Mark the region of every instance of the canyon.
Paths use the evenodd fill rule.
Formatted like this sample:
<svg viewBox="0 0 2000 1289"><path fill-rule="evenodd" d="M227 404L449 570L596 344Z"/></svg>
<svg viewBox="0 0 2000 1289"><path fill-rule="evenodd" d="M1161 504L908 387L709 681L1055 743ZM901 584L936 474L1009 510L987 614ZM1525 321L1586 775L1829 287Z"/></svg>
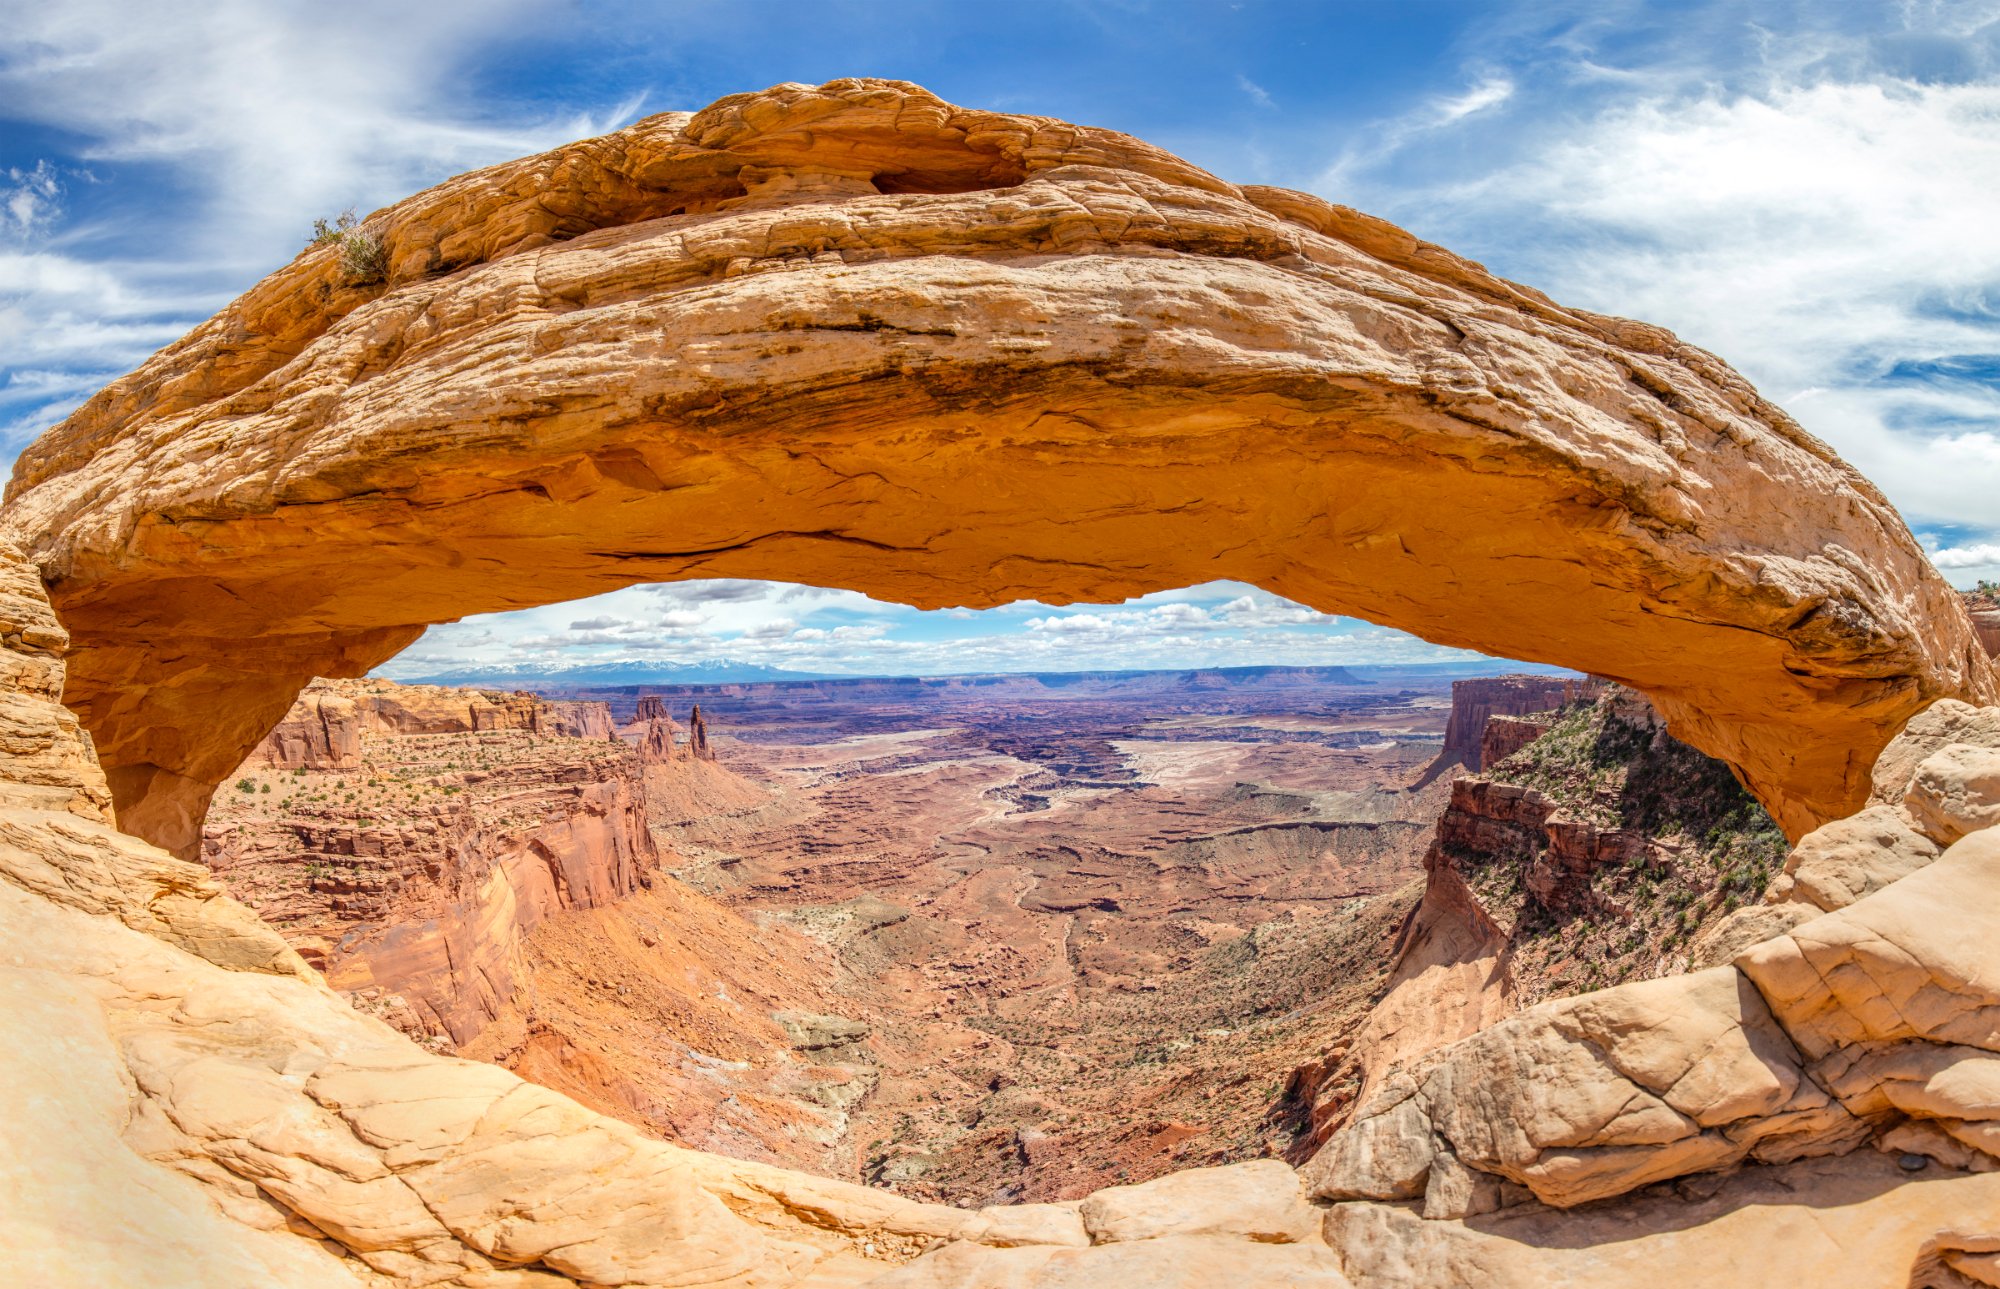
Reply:
<svg viewBox="0 0 2000 1289"><path fill-rule="evenodd" d="M1278 1090L1364 1012L1380 985L1393 925L1406 915L1445 785L1410 787L1490 681L1328 668L727 686L571 700L365 682L314 682L218 797L204 832L204 862L346 996L437 1050L495 1062L674 1141L962 1203L1078 1198L1101 1185L1294 1148ZM1521 678L1509 687L1516 711L1562 701L1576 682ZM721 751L709 741L702 706L726 719Z"/></svg>
<svg viewBox="0 0 2000 1289"><path fill-rule="evenodd" d="M1570 310L1368 216L1301 194L1234 185L1111 131L956 107L903 82L850 80L753 92L452 180L364 221L386 253L379 279L312 249L46 433L15 467L0 554L0 1246L36 1284L561 1286L1576 1285L1828 1283L1962 1288L1999 1283L2000 689L1980 625L1877 490L1717 359L1649 325ZM1360 688L1361 708L1299 713L1274 740L1225 698L1136 721L1100 692L1025 720L885 702L856 730L778 694L676 731L657 709L343 687L441 620L689 575L791 578L921 605L1099 601L1226 577L1428 637L1603 678L1558 713L1468 711L1446 756L1450 709ZM724 1140L739 1156L824 1149L877 1186L677 1143ZM685 1055L721 1050L740 1083L702 1094ZM1189 1048L1136 1048L1145 1023L1195 1032ZM679 972L609 969L671 944ZM1218 1008L1255 1020L1206 1044Z"/></svg>
<svg viewBox="0 0 2000 1289"><path fill-rule="evenodd" d="M1690 970L1762 900L1788 849L1775 824L1722 766L1674 740L1643 697L1602 681L1556 675L1439 677L1417 669L1250 669L778 683L620 691L578 701L362 682L315 682L249 759L209 816L205 861L345 995L438 1050L495 1062L673 1142L887 1187L913 1199L970 1205L1077 1200L1104 1186L1270 1156L1309 1161L1386 1075L1541 1000ZM1763 914L1749 943L1802 920ZM728 721L719 755L699 703ZM691 715L679 738L668 697Z"/></svg>

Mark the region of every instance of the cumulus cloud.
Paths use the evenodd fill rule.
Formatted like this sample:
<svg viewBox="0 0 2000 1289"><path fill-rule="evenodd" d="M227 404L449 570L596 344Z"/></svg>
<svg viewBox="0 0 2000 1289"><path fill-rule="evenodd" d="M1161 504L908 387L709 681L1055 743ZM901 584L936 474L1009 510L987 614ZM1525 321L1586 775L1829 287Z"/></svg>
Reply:
<svg viewBox="0 0 2000 1289"><path fill-rule="evenodd" d="M5 182L0 184L0 230L15 238L23 238L42 231L55 219L61 208L61 187L54 167L44 158L30 168L9 167L5 172Z"/></svg>
<svg viewBox="0 0 2000 1289"><path fill-rule="evenodd" d="M1931 553L1932 562L1941 569L1970 569L2000 566L2000 544L1987 543L1967 546L1940 549Z"/></svg>
<svg viewBox="0 0 2000 1289"><path fill-rule="evenodd" d="M650 593L684 603L723 603L762 600L778 589L777 584L759 581L735 579L696 579L678 582L653 584L645 588Z"/></svg>
<svg viewBox="0 0 2000 1289"><path fill-rule="evenodd" d="M1239 583L1218 583L1143 596L1121 605L937 614L876 603L846 592L792 597L781 584L761 584L769 593L754 599L711 603L712 617L681 609L643 621L629 621L630 609L651 599L644 588L631 588L567 606L485 616L435 629L413 650L384 668L384 674L408 677L471 666L543 664L560 666L639 658L678 663L727 660L806 672L857 674L943 674L1003 671L1442 661L1471 657L1394 632L1334 618ZM786 602L791 612L774 616L773 606Z"/></svg>

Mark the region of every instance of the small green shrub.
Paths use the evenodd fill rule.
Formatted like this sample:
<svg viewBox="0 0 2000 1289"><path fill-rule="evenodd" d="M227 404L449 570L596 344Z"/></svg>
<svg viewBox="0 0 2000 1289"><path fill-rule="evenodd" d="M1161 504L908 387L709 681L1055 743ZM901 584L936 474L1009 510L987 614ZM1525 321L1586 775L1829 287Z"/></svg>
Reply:
<svg viewBox="0 0 2000 1289"><path fill-rule="evenodd" d="M387 250L380 236L363 225L350 207L330 222L323 218L314 221L309 247L338 246L340 253L339 262L340 278L343 285L360 286L379 284L387 278Z"/></svg>
<svg viewBox="0 0 2000 1289"><path fill-rule="evenodd" d="M238 780L235 786L240 792L248 794L255 793L257 785L250 778L246 777Z"/></svg>

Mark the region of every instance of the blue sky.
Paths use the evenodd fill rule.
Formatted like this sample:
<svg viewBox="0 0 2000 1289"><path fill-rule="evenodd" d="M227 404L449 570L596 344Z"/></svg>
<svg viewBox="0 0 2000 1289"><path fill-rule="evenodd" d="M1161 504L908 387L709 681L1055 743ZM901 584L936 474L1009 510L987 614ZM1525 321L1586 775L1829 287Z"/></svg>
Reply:
<svg viewBox="0 0 2000 1289"><path fill-rule="evenodd" d="M2000 573L2000 0L1892 3L1755 0L1322 3L781 3L295 3L217 0L201 5L0 0L0 449L10 455L85 397L291 256L316 216L383 205L450 174L747 88L860 74L910 78L962 103L1052 115L1140 134L1232 180L1295 186L1381 214L1569 303L1658 322L1721 354L1886 488L1955 582ZM734 584L647 590L435 629L400 662L410 672L452 663L728 656L831 671L1420 659L1451 656L1403 636L1302 611L1247 587L1196 588L1109 609L1021 607L975 615L923 614L850 596Z"/></svg>

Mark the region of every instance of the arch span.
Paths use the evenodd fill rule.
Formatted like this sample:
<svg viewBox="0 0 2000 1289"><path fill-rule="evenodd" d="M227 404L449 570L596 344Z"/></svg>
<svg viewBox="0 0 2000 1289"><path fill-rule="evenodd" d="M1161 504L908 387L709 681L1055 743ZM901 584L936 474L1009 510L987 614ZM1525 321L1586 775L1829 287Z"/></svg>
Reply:
<svg viewBox="0 0 2000 1289"><path fill-rule="evenodd" d="M369 218L386 251L382 281L344 267L338 247L310 250L45 435L19 462L8 495L7 528L35 556L77 645L66 697L96 738L126 828L186 854L214 784L278 718L307 677L361 673L442 620L695 575L805 580L923 606L1102 600L1225 577L1450 644L1604 673L1652 694L1679 736L1730 762L1793 835L1861 805L1873 756L1911 714L1943 695L2000 700L1967 616L1880 492L1715 358L1652 326L1567 309L1380 221L1299 193L1233 186L1128 137L1044 119L959 109L902 82L779 86L454 179Z"/></svg>

